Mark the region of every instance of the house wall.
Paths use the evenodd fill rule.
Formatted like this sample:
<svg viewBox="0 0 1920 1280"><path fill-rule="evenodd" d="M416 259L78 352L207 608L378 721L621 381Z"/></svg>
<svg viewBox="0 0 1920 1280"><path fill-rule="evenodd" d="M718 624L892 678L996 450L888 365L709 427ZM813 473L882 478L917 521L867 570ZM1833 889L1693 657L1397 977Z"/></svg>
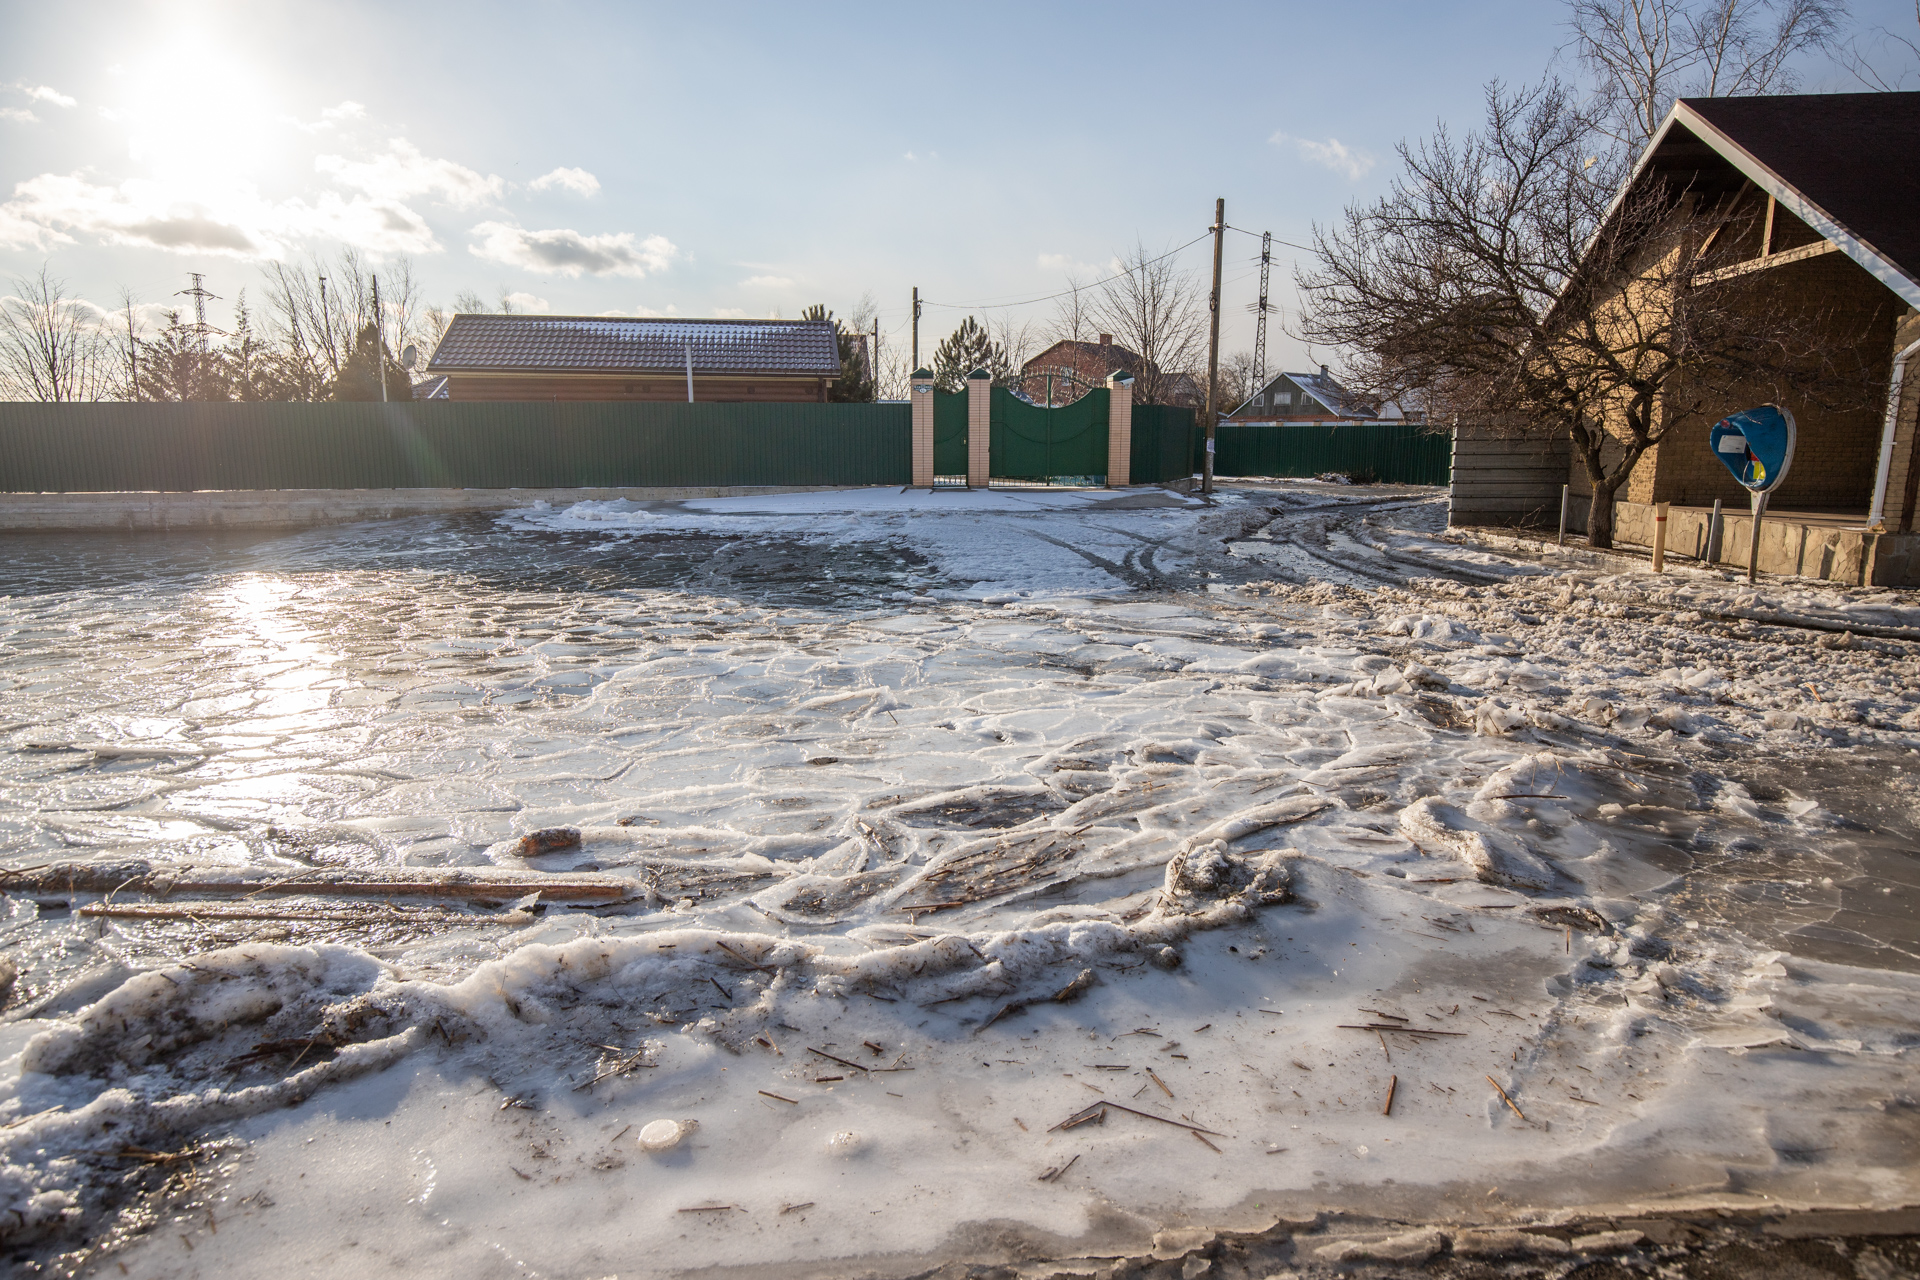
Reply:
<svg viewBox="0 0 1920 1280"><path fill-rule="evenodd" d="M686 402L687 384L684 374L676 377L627 377L604 375L543 374L451 374L448 383L448 399L455 401L505 401ZM694 400L708 403L826 402L829 379L780 377L722 378L702 375L696 370L694 377Z"/></svg>
<svg viewBox="0 0 1920 1280"><path fill-rule="evenodd" d="M1769 501L1778 509L1866 508L1871 499L1883 422L1885 385L1891 366L1896 315L1905 308L1893 293L1842 253L1831 253L1767 270L1780 272L1829 348L1856 348L1866 353L1864 381L1854 407L1833 410L1800 398L1784 401L1797 423L1797 448L1787 477ZM1757 388L1751 395L1729 401L1713 414L1676 422L1664 442L1648 451L1636 468L1628 501L1707 505L1717 498L1729 503L1746 501L1746 493L1707 448L1708 429L1722 416L1772 399L1771 393ZM1776 218L1775 250L1782 248L1782 222Z"/></svg>
<svg viewBox="0 0 1920 1280"><path fill-rule="evenodd" d="M1907 363L1889 474L1885 508L1886 525L1890 531L1913 532L1920 517L1920 429L1920 353ZM1920 313L1910 309L1897 325L1893 343L1895 352L1920 338Z"/></svg>

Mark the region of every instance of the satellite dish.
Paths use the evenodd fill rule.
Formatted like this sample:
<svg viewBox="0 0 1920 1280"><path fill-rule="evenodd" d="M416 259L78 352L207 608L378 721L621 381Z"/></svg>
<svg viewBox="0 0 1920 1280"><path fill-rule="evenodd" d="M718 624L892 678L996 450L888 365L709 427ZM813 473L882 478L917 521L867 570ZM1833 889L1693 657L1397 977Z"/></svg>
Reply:
<svg viewBox="0 0 1920 1280"><path fill-rule="evenodd" d="M400 362L402 367L410 371L415 367L419 359L418 347L413 344L408 344L401 353Z"/></svg>

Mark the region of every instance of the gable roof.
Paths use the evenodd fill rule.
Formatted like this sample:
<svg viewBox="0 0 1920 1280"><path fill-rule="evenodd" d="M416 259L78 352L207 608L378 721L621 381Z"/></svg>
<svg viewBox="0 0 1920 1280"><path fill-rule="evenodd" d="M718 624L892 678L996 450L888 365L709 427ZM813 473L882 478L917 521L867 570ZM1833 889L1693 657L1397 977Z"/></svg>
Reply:
<svg viewBox="0 0 1920 1280"><path fill-rule="evenodd" d="M1680 99L1643 153L1622 193L1648 171L1683 172L1731 166L1913 306L1920 307L1920 138L1920 92L1870 93Z"/></svg>
<svg viewBox="0 0 1920 1280"><path fill-rule="evenodd" d="M1044 373L1049 364L1057 365L1064 358L1077 364L1082 360L1089 360L1106 373L1139 370L1142 358L1136 353L1116 343L1087 342L1074 340L1062 340L1056 342L1023 363L1021 369L1022 375L1034 370Z"/></svg>
<svg viewBox="0 0 1920 1280"><path fill-rule="evenodd" d="M1370 418L1376 416L1371 409L1357 403L1349 392L1328 374L1323 371L1318 373L1278 373L1255 394L1270 394L1278 383L1286 381L1310 395L1336 417L1353 418ZM1236 414L1253 402L1250 398L1228 414Z"/></svg>
<svg viewBox="0 0 1920 1280"><path fill-rule="evenodd" d="M602 317L461 314L454 317L427 366L430 374L463 373L565 372L627 374L685 374L690 347L694 373L836 377L841 370L836 335L831 321L777 320L646 319Z"/></svg>

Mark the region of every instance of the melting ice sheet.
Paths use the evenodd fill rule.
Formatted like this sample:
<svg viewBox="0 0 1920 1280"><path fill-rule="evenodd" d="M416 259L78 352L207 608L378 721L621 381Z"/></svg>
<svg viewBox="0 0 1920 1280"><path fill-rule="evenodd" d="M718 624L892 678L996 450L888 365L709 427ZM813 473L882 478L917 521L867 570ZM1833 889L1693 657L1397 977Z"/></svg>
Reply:
<svg viewBox="0 0 1920 1280"><path fill-rule="evenodd" d="M1862 1204L1911 1202L1920 1113L1911 1092L1916 950L1900 924L1912 861L1847 813L1844 761L1908 750L1898 705L1860 699L1852 720L1783 708L1786 682L1898 681L1900 651L1719 640L1692 621L1617 611L1655 588L1499 566L1513 586L1381 582L1379 555L1458 561L1420 509L1360 522L1310 544L1378 585L1273 582L1271 563L1220 548L1298 529L1322 496L1283 488L1200 510L1176 499L1130 508L1076 495L981 495L979 511L830 495L567 512L183 549L96 585L23 579L3 607L10 752L0 759L8 866L84 857L235 868L506 865L539 876L591 869L632 879L631 903L426 930L397 922L134 920L11 898L4 942L21 975L0 1031L0 1241L43 1252L132 1240L141 1274L326 1271L345 1255L367 1274L636 1275L729 1264L1137 1250L1163 1226L1253 1226L1329 1207L1486 1216L1695 1198ZM583 830L579 849L523 861L517 836L561 823ZM1774 603L1900 621L1904 596ZM664 1119L682 1135L670 1151L642 1151L638 1131ZM1798 790L1745 765L1799 755ZM158 552L95 547L109 571ZM847 573L837 604L815 595L822 572ZM1599 611L1540 603L1576 587Z"/></svg>

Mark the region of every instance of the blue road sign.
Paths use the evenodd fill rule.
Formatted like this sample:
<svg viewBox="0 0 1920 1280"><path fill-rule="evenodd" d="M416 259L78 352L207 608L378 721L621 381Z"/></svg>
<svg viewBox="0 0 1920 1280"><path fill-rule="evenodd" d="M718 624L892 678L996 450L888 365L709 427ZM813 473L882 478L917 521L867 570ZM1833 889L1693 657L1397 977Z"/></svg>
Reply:
<svg viewBox="0 0 1920 1280"><path fill-rule="evenodd" d="M1796 439L1796 426L1791 413L1778 406L1769 404L1732 415L1715 424L1710 434L1710 448L1743 487L1757 494L1770 493L1785 478L1793 457Z"/></svg>

